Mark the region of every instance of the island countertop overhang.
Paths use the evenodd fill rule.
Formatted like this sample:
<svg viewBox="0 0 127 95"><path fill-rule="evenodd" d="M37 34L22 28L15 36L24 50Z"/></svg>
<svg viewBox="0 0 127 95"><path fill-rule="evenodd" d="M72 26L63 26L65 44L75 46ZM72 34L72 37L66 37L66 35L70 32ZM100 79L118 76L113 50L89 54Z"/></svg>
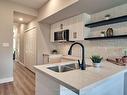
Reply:
<svg viewBox="0 0 127 95"><path fill-rule="evenodd" d="M85 70L83 70L83 71L79 69L80 70L75 70L67 72L62 73L58 73L50 70L46 68L48 67L60 65L71 63L73 63L76 61L69 61L71 62L66 62L54 64L49 64L45 65L35 66L35 69L41 73L45 74L59 83L64 86L79 94L82 90L86 90L91 88L97 86L97 85L109 80L120 74L124 74L124 72L127 72L127 68L122 66L118 66L106 61L103 61L103 64L101 68L89 67ZM91 62L86 62L89 64L91 64Z"/></svg>

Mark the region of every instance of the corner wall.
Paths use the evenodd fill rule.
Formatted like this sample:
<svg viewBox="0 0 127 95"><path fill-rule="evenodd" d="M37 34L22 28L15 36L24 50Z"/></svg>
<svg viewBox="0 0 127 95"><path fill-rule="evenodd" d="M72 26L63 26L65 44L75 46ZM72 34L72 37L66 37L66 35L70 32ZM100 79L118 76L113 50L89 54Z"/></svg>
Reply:
<svg viewBox="0 0 127 95"><path fill-rule="evenodd" d="M0 23L1 21L0 26L0 31L1 29L0 36L0 79L12 77L13 73L13 42L12 44L13 36L13 31L12 33L13 25L13 10L10 9L10 4L6 3L7 2L0 1L0 13L1 11L0 19ZM4 47L3 48L2 43L9 43L9 47Z"/></svg>

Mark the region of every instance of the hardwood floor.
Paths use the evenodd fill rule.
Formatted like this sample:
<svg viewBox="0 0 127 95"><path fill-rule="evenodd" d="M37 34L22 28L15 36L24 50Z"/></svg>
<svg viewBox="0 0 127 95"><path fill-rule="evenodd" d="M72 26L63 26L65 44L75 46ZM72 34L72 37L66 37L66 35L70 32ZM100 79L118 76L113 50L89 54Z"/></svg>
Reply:
<svg viewBox="0 0 127 95"><path fill-rule="evenodd" d="M3 84L0 84L0 95L14 95L14 90L13 83L7 83Z"/></svg>
<svg viewBox="0 0 127 95"><path fill-rule="evenodd" d="M15 63L14 66L14 87L15 95L35 95L35 74L28 69L26 67L19 63Z"/></svg>
<svg viewBox="0 0 127 95"><path fill-rule="evenodd" d="M14 66L14 81L15 82L11 83L0 84L0 95L35 95L35 74L25 67L19 63L15 63Z"/></svg>

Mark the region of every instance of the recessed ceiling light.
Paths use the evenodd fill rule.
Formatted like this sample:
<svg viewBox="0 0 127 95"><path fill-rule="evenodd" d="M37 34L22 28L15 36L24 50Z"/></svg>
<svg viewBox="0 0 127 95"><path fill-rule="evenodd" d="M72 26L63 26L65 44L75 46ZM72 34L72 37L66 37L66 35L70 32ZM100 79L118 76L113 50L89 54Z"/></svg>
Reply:
<svg viewBox="0 0 127 95"><path fill-rule="evenodd" d="M23 21L23 18L19 18L20 21Z"/></svg>

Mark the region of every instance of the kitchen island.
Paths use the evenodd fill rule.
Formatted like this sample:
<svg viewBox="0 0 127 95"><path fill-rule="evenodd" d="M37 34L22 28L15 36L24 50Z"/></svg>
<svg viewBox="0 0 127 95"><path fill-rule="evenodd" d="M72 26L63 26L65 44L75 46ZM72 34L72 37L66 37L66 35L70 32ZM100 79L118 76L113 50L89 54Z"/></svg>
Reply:
<svg viewBox="0 0 127 95"><path fill-rule="evenodd" d="M126 89L127 87L126 81L124 80L127 80L127 73L126 75L127 70L126 66L118 66L109 62L105 61L103 61L102 67L98 68L93 67L91 61L87 60L86 63L92 66L89 66L84 70L77 69L65 72L56 72L49 69L49 67L59 66L63 65L72 64L78 64L77 61L64 62L55 64L49 64L37 66L35 66L36 70L36 95L75 95L127 95Z"/></svg>

